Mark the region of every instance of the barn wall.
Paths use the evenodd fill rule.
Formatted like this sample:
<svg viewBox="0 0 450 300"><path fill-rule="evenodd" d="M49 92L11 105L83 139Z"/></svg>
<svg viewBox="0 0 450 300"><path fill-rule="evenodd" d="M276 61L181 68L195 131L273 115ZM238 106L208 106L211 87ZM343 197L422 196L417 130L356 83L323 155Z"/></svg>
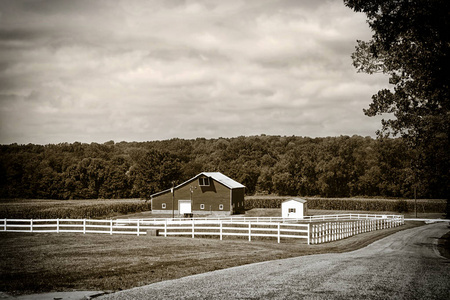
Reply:
<svg viewBox="0 0 450 300"><path fill-rule="evenodd" d="M185 185L176 189L174 195L174 209L177 215L178 213L178 200L192 200L192 211L196 214L208 214L212 212L216 212L220 214L229 215L231 211L230 200L230 189L227 187L215 181L211 177L210 186L200 186L197 177L196 179L186 183ZM152 211L159 213L172 213L172 195L170 191L168 192L152 198ZM243 192L237 192L237 199L240 199L242 193L243 198ZM166 209L162 209L162 203L166 203ZM219 205L223 204L223 210L219 210ZM201 209L201 204L204 204L204 209ZM191 196L191 188L193 192Z"/></svg>
<svg viewBox="0 0 450 300"><path fill-rule="evenodd" d="M167 192L152 199L152 210L153 212L160 211L160 210L164 212L165 211L172 213L172 194L169 192ZM162 203L165 203L166 205L166 209L163 209L162 207ZM177 205L175 202L175 209L177 209Z"/></svg>
<svg viewBox="0 0 450 300"><path fill-rule="evenodd" d="M234 206L234 213L239 213L237 214L244 213L245 213L245 206L244 202L245 190L244 188L237 188L239 189L235 189L231 190L232 196L232 203Z"/></svg>
<svg viewBox="0 0 450 300"><path fill-rule="evenodd" d="M223 206L223 211L231 211L230 202L230 189L219 183L211 179L211 186L199 186L197 181L195 181L196 187L194 190L192 197L193 203L193 211L219 211L219 205L222 204ZM204 210L199 209L202 203L205 207Z"/></svg>

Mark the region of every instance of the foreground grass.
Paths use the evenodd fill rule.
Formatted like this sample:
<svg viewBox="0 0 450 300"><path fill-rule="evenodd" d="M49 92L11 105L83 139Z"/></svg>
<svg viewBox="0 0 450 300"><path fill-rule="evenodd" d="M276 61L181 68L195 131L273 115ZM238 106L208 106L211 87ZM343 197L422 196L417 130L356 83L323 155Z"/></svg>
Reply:
<svg viewBox="0 0 450 300"><path fill-rule="evenodd" d="M217 239L166 238L162 237L82 234L39 234L17 233L0 233L0 291L15 295L55 291L90 290L121 290L152 283L251 263L313 254L346 252L358 249L395 232L422 225L418 222L408 222L404 226L361 234L356 236L326 244L308 246L304 241L283 240L280 245L274 240L265 240L249 242L245 240L229 239L221 241Z"/></svg>

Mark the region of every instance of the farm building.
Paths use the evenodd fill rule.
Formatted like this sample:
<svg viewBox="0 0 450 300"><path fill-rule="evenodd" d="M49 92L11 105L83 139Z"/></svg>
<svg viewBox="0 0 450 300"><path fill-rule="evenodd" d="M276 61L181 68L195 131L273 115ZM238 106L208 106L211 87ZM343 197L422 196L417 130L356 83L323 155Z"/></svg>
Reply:
<svg viewBox="0 0 450 300"><path fill-rule="evenodd" d="M163 213L172 214L175 216L187 214L197 214L228 215L245 212L244 207L244 198L245 186L239 183L219 172L203 172L181 184L172 188L151 195L152 213Z"/></svg>
<svg viewBox="0 0 450 300"><path fill-rule="evenodd" d="M283 218L303 218L307 213L307 201L303 199L299 198L294 198L283 201L281 205L282 215Z"/></svg>

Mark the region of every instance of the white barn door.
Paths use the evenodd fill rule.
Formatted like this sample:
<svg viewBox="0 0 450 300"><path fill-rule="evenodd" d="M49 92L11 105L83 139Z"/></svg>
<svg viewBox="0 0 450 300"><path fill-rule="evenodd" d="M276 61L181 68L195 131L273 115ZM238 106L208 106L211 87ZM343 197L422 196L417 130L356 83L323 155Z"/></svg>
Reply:
<svg viewBox="0 0 450 300"><path fill-rule="evenodd" d="M186 213L192 213L191 208L191 200L179 200L179 214L182 215Z"/></svg>

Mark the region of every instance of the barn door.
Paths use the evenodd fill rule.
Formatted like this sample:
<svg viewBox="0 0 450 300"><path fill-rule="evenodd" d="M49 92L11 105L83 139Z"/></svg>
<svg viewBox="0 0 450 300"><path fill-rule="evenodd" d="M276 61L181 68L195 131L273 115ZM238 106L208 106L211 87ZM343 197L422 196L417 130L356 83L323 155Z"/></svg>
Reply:
<svg viewBox="0 0 450 300"><path fill-rule="evenodd" d="M179 214L182 215L186 213L192 213L191 206L191 200L179 200Z"/></svg>

